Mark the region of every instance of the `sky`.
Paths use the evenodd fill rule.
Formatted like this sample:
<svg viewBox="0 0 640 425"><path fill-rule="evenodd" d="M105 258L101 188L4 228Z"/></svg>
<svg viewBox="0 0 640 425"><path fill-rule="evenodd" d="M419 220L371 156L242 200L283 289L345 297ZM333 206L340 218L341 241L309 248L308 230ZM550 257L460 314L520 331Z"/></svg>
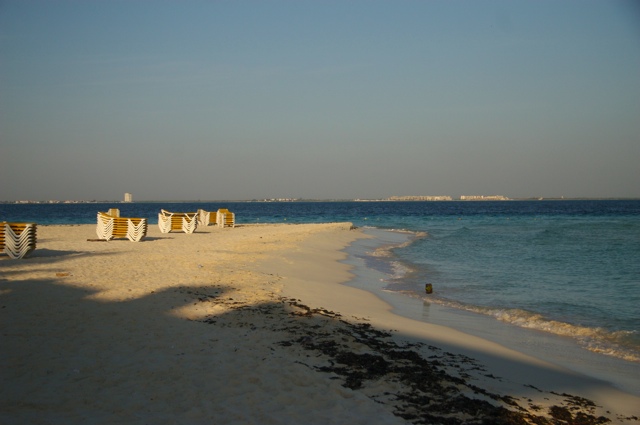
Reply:
<svg viewBox="0 0 640 425"><path fill-rule="evenodd" d="M504 1L319 0L305 1L0 0L0 181L0 200L121 200L127 191L137 200L243 200L273 198L345 199L416 195L502 195L510 197L640 197L640 6L635 1L566 0Z"/></svg>

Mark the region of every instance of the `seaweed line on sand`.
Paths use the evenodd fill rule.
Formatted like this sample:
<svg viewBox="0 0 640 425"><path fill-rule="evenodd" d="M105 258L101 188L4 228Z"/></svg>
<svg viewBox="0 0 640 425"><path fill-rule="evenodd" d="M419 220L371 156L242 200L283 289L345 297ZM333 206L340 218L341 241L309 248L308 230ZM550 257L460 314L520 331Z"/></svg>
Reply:
<svg viewBox="0 0 640 425"><path fill-rule="evenodd" d="M299 363L315 371L328 374L330 379L339 380L342 386L360 392L389 409L394 414L414 424L488 424L587 425L610 423L610 418L596 415L596 406L592 401L571 395L548 392L529 386L559 402L549 407L538 406L526 399L519 400L511 396L490 392L473 383L475 374L488 379L501 379L487 373L483 366L469 357L442 351L436 347L420 343L400 343L393 340L391 333L376 329L362 319L355 318L347 319L337 313L321 308L311 308L294 299L278 297L276 302L252 306L237 299L223 298L219 293L189 292L195 301L224 305L231 312L227 316L212 315L196 321L225 327L230 326L264 332L274 332L278 338L271 350L286 350ZM638 423L638 417L617 417L617 421Z"/></svg>

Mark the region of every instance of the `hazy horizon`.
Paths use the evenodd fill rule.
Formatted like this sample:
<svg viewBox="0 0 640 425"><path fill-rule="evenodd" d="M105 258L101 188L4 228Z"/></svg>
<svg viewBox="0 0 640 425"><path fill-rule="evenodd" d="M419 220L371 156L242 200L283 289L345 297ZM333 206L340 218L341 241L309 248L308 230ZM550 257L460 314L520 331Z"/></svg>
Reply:
<svg viewBox="0 0 640 425"><path fill-rule="evenodd" d="M329 199L380 199L392 196L503 195L512 198L640 198L640 6L632 1L367 1L162 1L56 2L6 0L0 3L0 178L3 182L0 201L33 200L122 200L124 192L133 193L134 201L171 200L242 200L278 198Z"/></svg>
<svg viewBox="0 0 640 425"><path fill-rule="evenodd" d="M473 202L498 202L521 201L635 201L640 200L640 197L550 197L546 198L542 197L525 197L511 198L500 200L491 199L477 200L465 200L453 196L451 200L394 200L386 198L264 198L242 199L157 199L125 201L121 199L56 199L44 200L40 199L4 200L0 200L0 203L11 204L40 204L87 203L161 203L216 203L221 202L238 203L283 202L281 203L296 202Z"/></svg>

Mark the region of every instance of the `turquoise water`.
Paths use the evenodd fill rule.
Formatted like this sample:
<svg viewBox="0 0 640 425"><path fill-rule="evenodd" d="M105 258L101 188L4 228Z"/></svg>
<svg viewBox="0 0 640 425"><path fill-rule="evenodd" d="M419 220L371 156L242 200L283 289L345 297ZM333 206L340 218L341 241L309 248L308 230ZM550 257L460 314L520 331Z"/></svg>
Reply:
<svg viewBox="0 0 640 425"><path fill-rule="evenodd" d="M640 363L640 220L634 216L571 216L497 216L445 217L433 218L406 227L425 232L410 244L397 248L386 247L377 251L376 258L385 258L391 265L380 265L388 275L386 289L421 298L431 302L488 316L517 326L572 338L584 349ZM433 294L425 294L425 283L433 284Z"/></svg>
<svg viewBox="0 0 640 425"><path fill-rule="evenodd" d="M366 253L368 265L383 274L385 289L427 302L481 315L492 320L572 339L583 349L632 362L640 362L640 201L611 201L420 202L171 203L14 205L0 203L0 220L37 222L41 224L95 223L96 212L118 206L124 216L148 217L151 223L157 223L157 213L162 208L174 211L216 210L223 207L235 212L237 224L280 222L298 223L350 221L358 226L404 232L401 241L372 249ZM426 283L433 284L433 294L426 295L424 289Z"/></svg>

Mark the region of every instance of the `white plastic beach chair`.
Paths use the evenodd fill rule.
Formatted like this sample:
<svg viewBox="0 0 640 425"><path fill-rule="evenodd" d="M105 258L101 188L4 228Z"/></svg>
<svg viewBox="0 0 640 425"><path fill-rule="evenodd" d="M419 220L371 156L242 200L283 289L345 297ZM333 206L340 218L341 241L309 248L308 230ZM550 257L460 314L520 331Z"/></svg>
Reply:
<svg viewBox="0 0 640 425"><path fill-rule="evenodd" d="M194 233L197 228L198 222L198 213L173 213L162 209L158 216L158 223L161 233L168 233L173 230L177 231L181 231L189 234Z"/></svg>
<svg viewBox="0 0 640 425"><path fill-rule="evenodd" d="M218 209L216 216L216 224L221 227L235 227L235 214L231 212L227 209Z"/></svg>
<svg viewBox="0 0 640 425"><path fill-rule="evenodd" d="M100 211L97 215L97 224L96 233L100 239L109 240L116 238L121 238L125 237L133 242L139 242L146 236L148 227L146 218L135 218L119 217L119 210L117 217Z"/></svg>
<svg viewBox="0 0 640 425"><path fill-rule="evenodd" d="M26 223L2 222L0 225L0 252L4 253L12 259L22 259L36 249L37 233L37 223Z"/></svg>

